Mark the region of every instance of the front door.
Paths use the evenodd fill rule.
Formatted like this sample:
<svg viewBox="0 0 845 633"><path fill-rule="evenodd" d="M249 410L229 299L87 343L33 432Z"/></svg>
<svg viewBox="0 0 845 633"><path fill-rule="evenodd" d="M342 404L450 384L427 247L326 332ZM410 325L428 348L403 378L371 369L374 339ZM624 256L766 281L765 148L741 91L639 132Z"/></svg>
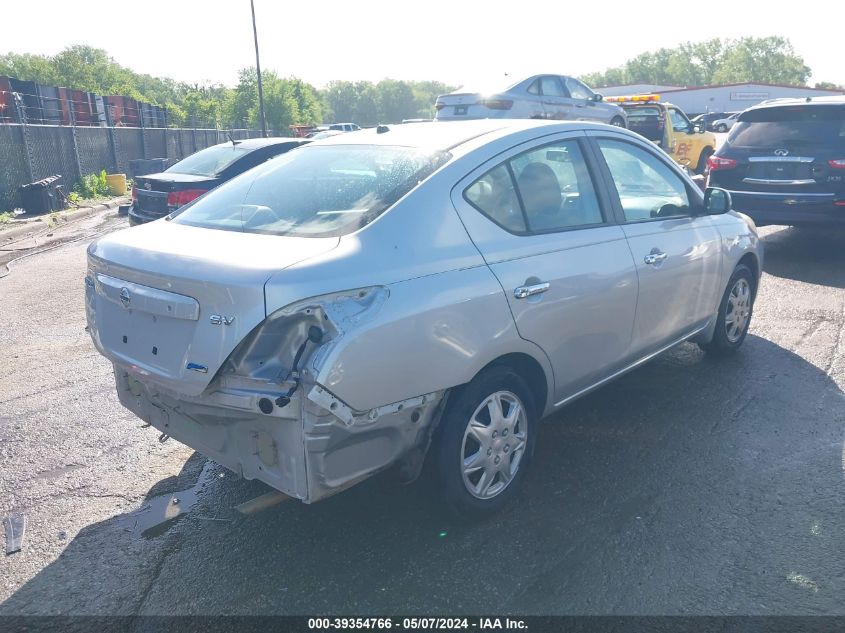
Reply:
<svg viewBox="0 0 845 633"><path fill-rule="evenodd" d="M474 243L503 287L520 335L543 349L553 366L555 382L554 403L559 403L613 372L627 356L637 300L637 274L622 228L610 221L609 200L595 188L585 157L583 133L557 136L557 140L538 146L536 142L516 148L475 171L453 190L453 201Z"/></svg>
<svg viewBox="0 0 845 633"><path fill-rule="evenodd" d="M671 106L667 108L672 129L673 138L670 146L667 151L675 161L692 169L697 169L697 162L700 151L697 151L697 146L700 142L700 135L695 134L693 124L683 112L676 108Z"/></svg>
<svg viewBox="0 0 845 633"><path fill-rule="evenodd" d="M608 122L606 115L603 109L599 107L593 97L594 93L579 81L571 77L563 78L566 90L569 94L573 108L574 118L580 120L591 120L604 122Z"/></svg>
<svg viewBox="0 0 845 633"><path fill-rule="evenodd" d="M670 165L656 150L636 141L617 137L600 137L596 139L600 156L604 159L608 173L618 195L615 202L637 269L639 281L639 296L631 349L637 357L653 352L704 326L717 310L712 298L720 295L718 289L721 261L720 236L710 216L700 215L702 201L674 166Z"/></svg>

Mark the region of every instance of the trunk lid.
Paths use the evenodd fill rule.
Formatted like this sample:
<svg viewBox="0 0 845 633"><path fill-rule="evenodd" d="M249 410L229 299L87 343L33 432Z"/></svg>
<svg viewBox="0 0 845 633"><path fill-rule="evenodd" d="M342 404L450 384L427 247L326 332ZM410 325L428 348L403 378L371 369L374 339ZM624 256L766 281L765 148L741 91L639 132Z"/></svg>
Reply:
<svg viewBox="0 0 845 633"><path fill-rule="evenodd" d="M134 185L136 198L136 206L142 211L159 215L165 215L173 210L168 204L168 194L179 191L196 190L208 191L220 184L221 180L216 177L170 172L164 172L156 174L136 177Z"/></svg>
<svg viewBox="0 0 845 633"><path fill-rule="evenodd" d="M476 118L481 110L487 110L479 104L482 98L481 94L468 92L466 93L451 93L437 97L435 105L436 114L436 118L440 119L465 118Z"/></svg>
<svg viewBox="0 0 845 633"><path fill-rule="evenodd" d="M89 268L86 280L86 304L90 333L99 351L122 367L172 391L189 395L200 395L238 343L265 318L264 283L275 273L304 260L326 252L338 246L339 238L306 238L266 235L200 228L166 222L155 222L115 233L99 240L89 247Z"/></svg>

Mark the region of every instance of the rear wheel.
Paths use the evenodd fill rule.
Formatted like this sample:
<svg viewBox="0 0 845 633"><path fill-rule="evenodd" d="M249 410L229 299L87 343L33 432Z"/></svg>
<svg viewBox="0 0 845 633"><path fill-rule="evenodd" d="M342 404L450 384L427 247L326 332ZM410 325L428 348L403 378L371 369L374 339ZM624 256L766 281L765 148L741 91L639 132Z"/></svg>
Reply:
<svg viewBox="0 0 845 633"><path fill-rule="evenodd" d="M500 510L517 496L532 453L535 439L536 412L531 392L522 378L507 366L495 366L480 374L471 382L451 395L437 433L430 457L436 492L454 514L465 519L482 519Z"/></svg>
<svg viewBox="0 0 845 633"><path fill-rule="evenodd" d="M722 133L727 131L727 126L724 124L720 124L716 127L716 131L718 132L722 132Z"/></svg>
<svg viewBox="0 0 845 633"><path fill-rule="evenodd" d="M610 122L611 125L624 128L626 127L624 119L621 117L615 116Z"/></svg>
<svg viewBox="0 0 845 633"><path fill-rule="evenodd" d="M737 266L729 281L718 310L716 326L712 340L708 343L699 345L705 352L721 355L728 355L733 353L741 346L745 339L748 331L753 310L753 303L755 295L755 281L752 271L746 266L741 264Z"/></svg>

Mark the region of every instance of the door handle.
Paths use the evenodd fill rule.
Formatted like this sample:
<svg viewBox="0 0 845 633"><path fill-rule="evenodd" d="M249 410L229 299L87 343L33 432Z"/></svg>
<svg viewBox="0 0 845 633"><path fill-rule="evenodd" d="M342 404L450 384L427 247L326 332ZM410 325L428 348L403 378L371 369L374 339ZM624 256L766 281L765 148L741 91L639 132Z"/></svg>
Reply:
<svg viewBox="0 0 845 633"><path fill-rule="evenodd" d="M654 251L644 257L644 263L648 265L654 265L663 262L667 258L667 254L664 252L658 251Z"/></svg>
<svg viewBox="0 0 845 633"><path fill-rule="evenodd" d="M521 286L514 289L514 295L516 299L522 299L541 294L549 290L550 284L549 282L540 283L526 286Z"/></svg>

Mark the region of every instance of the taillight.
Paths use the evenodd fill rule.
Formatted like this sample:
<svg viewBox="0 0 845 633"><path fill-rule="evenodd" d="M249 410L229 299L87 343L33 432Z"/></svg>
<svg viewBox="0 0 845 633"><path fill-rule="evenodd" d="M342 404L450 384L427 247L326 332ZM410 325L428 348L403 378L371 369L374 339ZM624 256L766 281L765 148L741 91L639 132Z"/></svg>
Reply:
<svg viewBox="0 0 845 633"><path fill-rule="evenodd" d="M845 169L845 159L832 159L828 160L828 164L831 168L838 169Z"/></svg>
<svg viewBox="0 0 845 633"><path fill-rule="evenodd" d="M206 192L206 190L198 189L189 189L187 190L170 192L167 197L167 205L170 207L180 207L190 202Z"/></svg>
<svg viewBox="0 0 845 633"><path fill-rule="evenodd" d="M513 102L512 100L494 99L489 99L483 100L480 103L490 109L497 110L508 110L512 108Z"/></svg>
<svg viewBox="0 0 845 633"><path fill-rule="evenodd" d="M710 171L713 171L733 168L737 166L737 161L733 159L715 156L710 156L707 160L707 164Z"/></svg>
<svg viewBox="0 0 845 633"><path fill-rule="evenodd" d="M138 200L138 196L137 189L134 185L131 190L131 196L133 201L137 201Z"/></svg>

